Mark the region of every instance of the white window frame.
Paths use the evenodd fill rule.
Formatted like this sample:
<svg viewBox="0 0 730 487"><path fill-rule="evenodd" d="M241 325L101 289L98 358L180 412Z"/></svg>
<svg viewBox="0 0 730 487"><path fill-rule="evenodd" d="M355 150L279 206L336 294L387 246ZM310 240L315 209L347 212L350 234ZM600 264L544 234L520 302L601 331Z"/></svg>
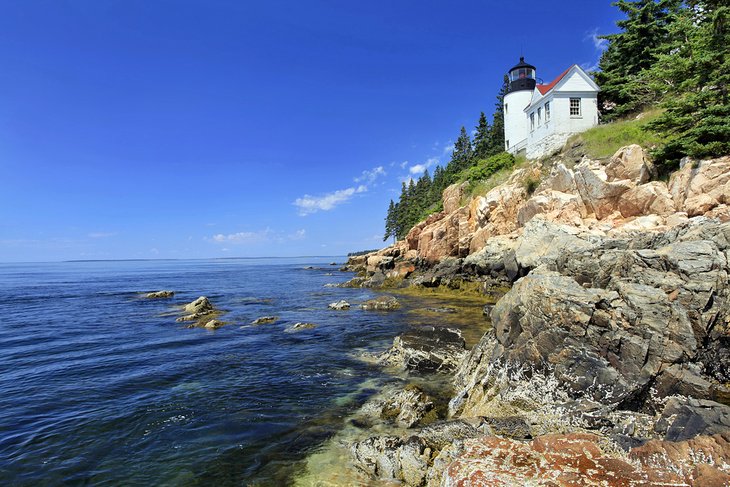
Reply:
<svg viewBox="0 0 730 487"><path fill-rule="evenodd" d="M545 121L546 123L549 122L550 118L550 102L546 102L545 105Z"/></svg>
<svg viewBox="0 0 730 487"><path fill-rule="evenodd" d="M538 107L537 112L537 122L538 128L542 123L542 107Z"/></svg>
<svg viewBox="0 0 730 487"><path fill-rule="evenodd" d="M581 98L569 98L569 113L572 118L581 118L582 116L582 107ZM574 107L574 102L577 102L577 107ZM577 108L577 113L574 113L574 108Z"/></svg>
<svg viewBox="0 0 730 487"><path fill-rule="evenodd" d="M530 128L531 132L534 131L535 127L535 115L533 111L531 114L530 112Z"/></svg>
<svg viewBox="0 0 730 487"><path fill-rule="evenodd" d="M508 112L508 105L509 104L505 103L504 108L504 113L507 114Z"/></svg>

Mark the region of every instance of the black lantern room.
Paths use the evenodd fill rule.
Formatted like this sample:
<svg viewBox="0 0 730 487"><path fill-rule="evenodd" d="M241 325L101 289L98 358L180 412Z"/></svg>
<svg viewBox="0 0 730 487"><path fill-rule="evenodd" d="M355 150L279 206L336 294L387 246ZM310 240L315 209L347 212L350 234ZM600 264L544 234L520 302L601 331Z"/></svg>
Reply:
<svg viewBox="0 0 730 487"><path fill-rule="evenodd" d="M536 83L536 68L524 61L524 57L520 57L520 62L509 70L509 88L508 92L512 92L524 90L528 90L530 91L534 90Z"/></svg>

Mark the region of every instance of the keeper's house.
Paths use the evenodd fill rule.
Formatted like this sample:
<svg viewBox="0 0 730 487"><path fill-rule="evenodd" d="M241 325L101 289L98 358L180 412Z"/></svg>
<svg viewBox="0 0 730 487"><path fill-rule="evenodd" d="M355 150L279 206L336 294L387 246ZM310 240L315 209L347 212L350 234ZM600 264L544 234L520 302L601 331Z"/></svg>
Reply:
<svg viewBox="0 0 730 487"><path fill-rule="evenodd" d="M514 154L524 149L528 158L538 158L549 154L562 147L571 135L584 131L598 124L597 95L599 88L586 72L577 65L573 65L548 84L537 84L536 69L521 57L520 62L509 71L509 89L504 99L505 150Z"/></svg>

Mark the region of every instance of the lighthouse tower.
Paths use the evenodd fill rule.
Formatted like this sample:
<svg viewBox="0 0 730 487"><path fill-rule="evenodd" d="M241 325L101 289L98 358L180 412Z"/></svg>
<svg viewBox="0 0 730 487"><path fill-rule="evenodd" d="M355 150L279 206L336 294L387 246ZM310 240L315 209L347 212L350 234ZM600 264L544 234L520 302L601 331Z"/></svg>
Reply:
<svg viewBox="0 0 730 487"><path fill-rule="evenodd" d="M509 87L504 99L503 111L504 115L505 150L513 154L525 148L527 144L528 129L524 110L530 103L536 84L535 67L525 62L524 57L520 57L520 62L508 71Z"/></svg>

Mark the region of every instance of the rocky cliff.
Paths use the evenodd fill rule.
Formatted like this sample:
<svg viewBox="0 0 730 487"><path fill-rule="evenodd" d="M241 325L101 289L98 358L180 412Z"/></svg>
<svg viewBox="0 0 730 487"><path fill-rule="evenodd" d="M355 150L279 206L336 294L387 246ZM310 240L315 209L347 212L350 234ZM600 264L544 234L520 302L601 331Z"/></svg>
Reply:
<svg viewBox="0 0 730 487"><path fill-rule="evenodd" d="M352 285L459 286L471 280L485 290L506 284L511 288L491 309L492 328L469 353L459 352L447 414L439 423L409 429L405 435L374 435L351 446L355 466L371 477L403 481L409 485L730 485L730 206L730 157L701 161L685 160L668 181L656 181L656 170L640 146L628 146L606 161L561 157L515 171L507 181L481 196L466 197L467 184L453 185L443 192L444 211L416 225L402 241L378 252L352 259L348 268L362 273ZM418 404L399 404L406 411Z"/></svg>

